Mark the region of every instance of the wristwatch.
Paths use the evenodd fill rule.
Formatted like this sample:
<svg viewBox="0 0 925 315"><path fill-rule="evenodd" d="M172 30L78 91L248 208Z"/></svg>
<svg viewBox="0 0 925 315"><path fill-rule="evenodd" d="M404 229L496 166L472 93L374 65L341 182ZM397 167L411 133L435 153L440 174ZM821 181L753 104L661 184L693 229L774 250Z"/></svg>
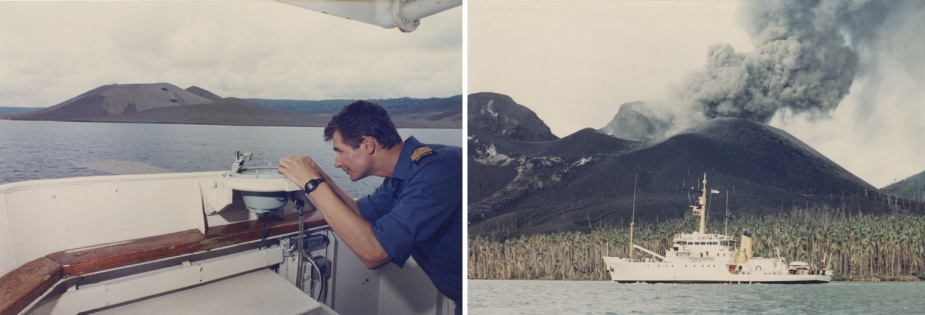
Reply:
<svg viewBox="0 0 925 315"><path fill-rule="evenodd" d="M310 180L304 185L304 190L306 193L310 193L318 188L319 185L326 181L322 178L318 178Z"/></svg>

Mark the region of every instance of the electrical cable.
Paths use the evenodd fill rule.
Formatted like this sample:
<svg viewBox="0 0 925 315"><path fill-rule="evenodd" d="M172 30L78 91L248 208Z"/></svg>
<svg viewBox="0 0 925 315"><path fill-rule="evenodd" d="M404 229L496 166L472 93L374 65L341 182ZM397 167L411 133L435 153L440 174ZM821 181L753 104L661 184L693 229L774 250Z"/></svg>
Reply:
<svg viewBox="0 0 925 315"><path fill-rule="evenodd" d="M326 296L326 288L327 290L325 278L320 269L312 257L305 257L311 265L318 275L318 279L321 283L320 291L318 296L320 299L316 298L316 299L323 303ZM308 294L314 298L314 292L311 292Z"/></svg>

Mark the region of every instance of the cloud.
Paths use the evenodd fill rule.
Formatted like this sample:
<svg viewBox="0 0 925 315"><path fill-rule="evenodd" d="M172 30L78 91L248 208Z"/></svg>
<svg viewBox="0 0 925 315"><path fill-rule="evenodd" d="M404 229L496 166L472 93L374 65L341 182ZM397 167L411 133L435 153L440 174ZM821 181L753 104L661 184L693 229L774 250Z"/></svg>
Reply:
<svg viewBox="0 0 925 315"><path fill-rule="evenodd" d="M625 104L610 123L601 131L635 140L650 140L667 136L712 117L740 117L770 124L790 132L877 187L885 186L894 178L901 178L920 172L925 164L912 157L925 155L925 148L914 145L914 135L925 131L921 123L925 118L921 104L921 83L925 77L924 49L925 3L918 1L763 1L743 3L742 17L755 45L754 51L739 53L729 44L715 44L708 49L706 66L688 77L669 101Z"/></svg>
<svg viewBox="0 0 925 315"><path fill-rule="evenodd" d="M918 1L888 1L892 14L875 33L870 33L868 49L861 51L860 57L863 65L849 93L832 115L831 119L813 120L787 112L778 113L769 123L793 134L857 175L877 187L882 187L925 170L925 146L921 146L921 135L925 133L925 107L921 104L925 95L922 85L925 79L925 45L925 5Z"/></svg>
<svg viewBox="0 0 925 315"><path fill-rule="evenodd" d="M169 82L184 88L195 84L222 96L303 99L414 97L448 96L462 93L462 47L461 8L452 9L424 19L416 31L407 33L339 18L277 2L139 2L0 2L0 73L0 106L44 107L53 105L103 84Z"/></svg>
<svg viewBox="0 0 925 315"><path fill-rule="evenodd" d="M735 23L734 14L737 3L728 1L516 1L470 1L468 10L469 66L468 72L470 92L496 92L511 96L515 101L532 109L560 138L587 127L597 128L609 123L619 104L639 100L648 101L665 99L670 87L703 63L706 47L717 41L727 42L740 49L750 47L747 34L741 27L729 27Z"/></svg>

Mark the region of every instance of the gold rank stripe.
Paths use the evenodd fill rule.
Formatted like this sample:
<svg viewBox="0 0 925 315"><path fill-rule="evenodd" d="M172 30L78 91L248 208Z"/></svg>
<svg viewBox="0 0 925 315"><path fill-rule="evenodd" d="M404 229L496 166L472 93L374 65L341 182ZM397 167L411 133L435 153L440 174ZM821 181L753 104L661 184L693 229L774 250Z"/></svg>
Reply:
<svg viewBox="0 0 925 315"><path fill-rule="evenodd" d="M423 157L425 157L434 153L432 149L426 146L422 146L414 150L411 156L412 162L416 162L420 161Z"/></svg>

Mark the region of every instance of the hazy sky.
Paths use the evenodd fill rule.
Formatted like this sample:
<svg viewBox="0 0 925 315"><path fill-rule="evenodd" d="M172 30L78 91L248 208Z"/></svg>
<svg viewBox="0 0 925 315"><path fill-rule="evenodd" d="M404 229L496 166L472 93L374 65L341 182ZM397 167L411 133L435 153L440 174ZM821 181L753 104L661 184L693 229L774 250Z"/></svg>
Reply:
<svg viewBox="0 0 925 315"><path fill-rule="evenodd" d="M744 24L739 2L732 1L495 1L473 0L468 2L468 92L495 92L511 96L515 101L532 109L561 138L583 128L602 128L613 118L621 104L637 100L664 101L677 92L685 78L705 67L709 46L718 43L730 44L738 53L756 50ZM866 60L848 95L828 118L811 121L804 115L776 115L769 124L787 131L876 187L881 187L925 170L925 57L925 11L917 4L913 11L902 13L910 18L889 18L883 28L890 31L870 50L861 53Z"/></svg>
<svg viewBox="0 0 925 315"><path fill-rule="evenodd" d="M416 31L407 33L331 16L275 1L157 1L81 2L0 2L0 106L31 107L52 106L100 85L168 82L183 88L195 85L224 97L294 99L441 97L462 94L462 8L458 7L424 19Z"/></svg>

